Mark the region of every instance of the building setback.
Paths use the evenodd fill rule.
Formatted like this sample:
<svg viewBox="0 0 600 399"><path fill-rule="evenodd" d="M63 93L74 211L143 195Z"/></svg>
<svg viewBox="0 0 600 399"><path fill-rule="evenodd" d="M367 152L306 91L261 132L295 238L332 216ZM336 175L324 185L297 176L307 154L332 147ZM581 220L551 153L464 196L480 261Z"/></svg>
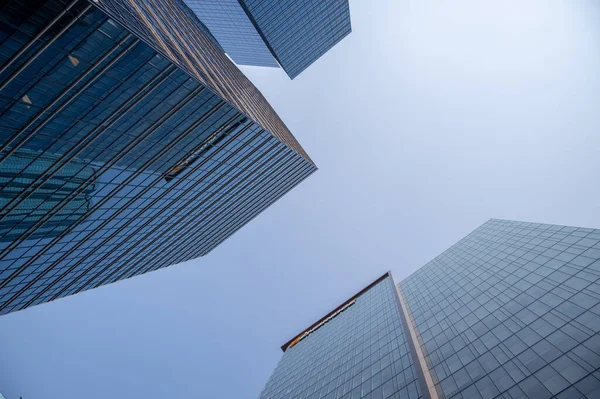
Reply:
<svg viewBox="0 0 600 399"><path fill-rule="evenodd" d="M348 0L184 0L210 30L227 54L238 64L273 67L281 66L292 80L333 47L351 32L350 12Z"/></svg>
<svg viewBox="0 0 600 399"><path fill-rule="evenodd" d="M394 399L415 398L536 398L600 398L600 230L492 219L401 282L392 291L389 274L356 296L354 304L310 334L303 333L282 347L284 355L263 391L260 398ZM375 295L386 297L378 302L368 299ZM387 358L383 361L392 346L390 370ZM404 360L404 347L411 354Z"/></svg>
<svg viewBox="0 0 600 399"><path fill-rule="evenodd" d="M314 164L261 94L225 55L207 29L184 4L176 0L10 0L0 10L0 315L205 255L317 169Z"/></svg>

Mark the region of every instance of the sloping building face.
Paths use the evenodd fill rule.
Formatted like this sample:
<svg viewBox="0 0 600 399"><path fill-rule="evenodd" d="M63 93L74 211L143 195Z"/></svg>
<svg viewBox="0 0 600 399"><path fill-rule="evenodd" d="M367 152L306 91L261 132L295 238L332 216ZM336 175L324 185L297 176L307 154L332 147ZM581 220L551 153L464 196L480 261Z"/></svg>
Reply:
<svg viewBox="0 0 600 399"><path fill-rule="evenodd" d="M263 97L176 1L65 1L57 0L20 2L11 0L0 12L0 217L0 313L11 312L207 254L225 239L317 169L313 163Z"/></svg>
<svg viewBox="0 0 600 399"><path fill-rule="evenodd" d="M239 0L242 5L279 63L292 80L333 47L351 32L351 26L349 6L348 0Z"/></svg>
<svg viewBox="0 0 600 399"><path fill-rule="evenodd" d="M600 230L500 220L490 220L399 284L413 317L419 341L440 397L455 398L600 398L600 236Z"/></svg>
<svg viewBox="0 0 600 399"><path fill-rule="evenodd" d="M348 0L183 0L209 29L227 54L239 65L248 65L274 67L281 66L292 80L333 47L351 32L350 10Z"/></svg>
<svg viewBox="0 0 600 399"><path fill-rule="evenodd" d="M260 398L396 399L413 398L543 399L600 398L600 230L500 220L490 220L404 280L393 291L390 274L377 281L284 346L285 353ZM392 368L381 374L388 362L391 347Z"/></svg>
<svg viewBox="0 0 600 399"><path fill-rule="evenodd" d="M248 65L279 68L279 65L245 11L237 0L184 0L189 7L210 30L226 53L239 65Z"/></svg>
<svg viewBox="0 0 600 399"><path fill-rule="evenodd" d="M403 325L396 289L390 275L386 274L308 328L283 346L284 354L261 394L260 399L329 398L409 398L414 399L422 397L418 377L418 370L414 365L410 347L410 341Z"/></svg>

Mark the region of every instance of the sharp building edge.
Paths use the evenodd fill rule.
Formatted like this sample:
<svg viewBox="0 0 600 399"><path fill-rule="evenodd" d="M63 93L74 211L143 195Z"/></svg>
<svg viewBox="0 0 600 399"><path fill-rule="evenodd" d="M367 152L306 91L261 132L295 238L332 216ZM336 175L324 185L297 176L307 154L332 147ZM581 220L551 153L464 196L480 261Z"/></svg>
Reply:
<svg viewBox="0 0 600 399"><path fill-rule="evenodd" d="M316 166L259 91L226 56L206 27L180 0L8 0L0 11L0 314L12 312L205 255L315 171Z"/></svg>
<svg viewBox="0 0 600 399"><path fill-rule="evenodd" d="M348 0L184 0L189 7L210 30L225 52L239 65L247 65L273 67L281 67L291 79L295 78L331 49L352 31Z"/></svg>
<svg viewBox="0 0 600 399"><path fill-rule="evenodd" d="M391 273L387 273L358 293L332 312L283 346L284 354L260 395L261 399L325 398L336 399L500 398L505 399L600 398L600 230L574 227L491 219L398 284L394 283ZM353 306L343 307L351 301Z"/></svg>

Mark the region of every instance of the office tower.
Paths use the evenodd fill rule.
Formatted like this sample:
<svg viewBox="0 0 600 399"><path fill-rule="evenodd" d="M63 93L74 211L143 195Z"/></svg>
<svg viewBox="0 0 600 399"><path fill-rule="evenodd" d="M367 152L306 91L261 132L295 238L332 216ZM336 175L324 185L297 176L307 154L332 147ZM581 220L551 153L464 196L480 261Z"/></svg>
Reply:
<svg viewBox="0 0 600 399"><path fill-rule="evenodd" d="M210 30L227 54L238 64L273 67L281 66L292 80L351 32L351 24L348 0L184 0Z"/></svg>
<svg viewBox="0 0 600 399"><path fill-rule="evenodd" d="M600 230L498 220L491 220L400 283L400 289L409 309L432 375L441 397L459 397L550 398L596 398L600 397L600 288Z"/></svg>
<svg viewBox="0 0 600 399"><path fill-rule="evenodd" d="M282 346L283 356L260 396L261 399L282 398L290 399L295 398L389 398L421 398L421 388L418 382L418 370L415 366L410 347L411 343L402 324L399 302L391 275L386 273L335 309Z"/></svg>
<svg viewBox="0 0 600 399"><path fill-rule="evenodd" d="M535 398L600 398L600 230L492 219L398 284L395 294L399 304L394 308L403 322L394 324L396 343L386 342L369 312L380 314L384 312L377 303L365 314L356 313L351 325L334 318L313 334L305 335L295 346L285 345L283 357L260 398L368 398L372 399L403 398ZM386 352L387 344L409 349L411 362L403 361L388 373L380 376L381 358ZM399 392L408 378L396 376L400 369L408 367L418 382L417 389ZM356 333L360 324L373 329L365 335ZM376 389L384 380L394 390ZM383 319L393 324L393 316L388 313ZM307 386L318 386L317 391L307 391ZM397 362L401 349L391 356ZM310 369L304 374L299 373L305 368Z"/></svg>
<svg viewBox="0 0 600 399"><path fill-rule="evenodd" d="M205 255L250 220L317 169L314 164L257 89L221 51L207 29L184 4L176 0L50 0L10 1L0 7L0 167L0 314L14 311Z"/></svg>

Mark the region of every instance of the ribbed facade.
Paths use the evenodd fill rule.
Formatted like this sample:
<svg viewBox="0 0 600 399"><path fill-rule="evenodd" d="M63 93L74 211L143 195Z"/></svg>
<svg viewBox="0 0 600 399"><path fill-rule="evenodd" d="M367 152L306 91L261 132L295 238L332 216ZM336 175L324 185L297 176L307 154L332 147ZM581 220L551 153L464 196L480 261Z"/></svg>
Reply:
<svg viewBox="0 0 600 399"><path fill-rule="evenodd" d="M13 0L0 8L0 205L0 314L14 311L205 255L229 236L317 169L260 93L225 56L183 5L173 0L113 0L91 1L35 0L24 2Z"/></svg>
<svg viewBox="0 0 600 399"><path fill-rule="evenodd" d="M90 0L103 12L121 23L143 41L230 104L310 161L308 156L270 105L258 90L200 28L198 24L188 17L182 0L104 0L96 2Z"/></svg>

